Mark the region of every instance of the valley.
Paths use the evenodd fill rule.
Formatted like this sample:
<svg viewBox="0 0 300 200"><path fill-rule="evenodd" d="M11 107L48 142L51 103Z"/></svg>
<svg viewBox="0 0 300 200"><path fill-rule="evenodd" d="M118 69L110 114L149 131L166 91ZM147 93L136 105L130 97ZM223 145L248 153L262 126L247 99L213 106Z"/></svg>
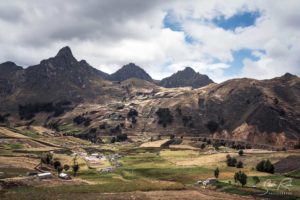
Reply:
<svg viewBox="0 0 300 200"><path fill-rule="evenodd" d="M133 63L124 66L112 75L97 70L83 60L77 62L69 47L64 47L53 57L42 61L38 65L22 68L9 61L0 65L1 76L0 121L0 199L192 199L278 199L282 198L295 199L299 197L300 181L299 177L300 163L299 138L300 116L300 78L288 73L272 79L258 80L245 78L229 80L219 84L215 83L206 76L195 72L190 67L178 72L161 83L153 79L141 68ZM186 82L188 76L194 77Z"/></svg>
<svg viewBox="0 0 300 200"><path fill-rule="evenodd" d="M216 148L212 145L215 141L211 139L212 143L200 141L196 138L185 137L175 140L181 140L179 144L167 146L163 145L171 139L165 135L153 142L150 138L138 136L129 137L129 141L112 143L108 140L100 144L93 143L70 136L58 136L48 135L53 131L33 126L24 132L23 128L14 129L2 127L0 131L1 136L0 153L0 176L1 190L0 195L1 199L47 199L148 199L188 199L192 196L196 198L217 199L238 199L243 197L247 199L264 198L271 198L267 195L259 196L266 191L265 180L272 180L272 184L268 185L267 189L274 192L274 196L280 197L280 192L289 192L288 198L295 199L299 194L300 181L297 175L292 179L292 186L287 189L283 188L277 191L276 187L282 179L288 178L290 174L296 174L296 172L289 172L272 174L258 171L255 168L258 162L268 158L272 164L291 156L300 159L300 150L280 151L245 149L242 156L238 155L238 150L223 146ZM75 177L71 168L62 171L70 176L70 180L59 179L57 170L50 164L40 164L42 155L50 151L54 161L58 161L63 165L72 166L75 158L79 166L79 171ZM234 181L234 174L241 170L247 174L247 184L243 187ZM244 168L228 167L225 160L228 155L234 157L243 162ZM214 171L217 167L220 171L217 183L204 185L196 183L214 177ZM51 171L52 177L43 179L33 176L28 176L28 172L40 172ZM259 177L260 182L255 185L253 177ZM205 148L201 148L199 144L206 144Z"/></svg>

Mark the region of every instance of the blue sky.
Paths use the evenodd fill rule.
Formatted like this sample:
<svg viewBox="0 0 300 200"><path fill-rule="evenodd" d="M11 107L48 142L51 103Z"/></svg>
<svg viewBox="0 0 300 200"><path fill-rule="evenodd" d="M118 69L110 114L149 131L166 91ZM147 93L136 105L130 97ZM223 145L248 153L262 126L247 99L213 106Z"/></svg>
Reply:
<svg viewBox="0 0 300 200"><path fill-rule="evenodd" d="M260 16L260 12L256 11L250 12L246 11L244 12L239 12L231 17L227 18L223 15L216 17L211 20L205 20L206 23L210 23L217 27L221 28L227 31L233 31L239 28L244 28L252 26L255 26L256 20ZM247 48L243 48L232 52L233 61L226 63L230 66L224 72L224 76L237 76L242 73L243 63L243 59L248 59L254 61L259 61L258 57L254 56L252 53L253 50ZM183 28L183 24L177 18L175 14L172 10L169 10L163 21L164 28L168 28L174 31L180 32L184 32L185 35L185 42L190 44L197 42L194 38L186 33ZM219 62L215 57L213 62L214 64ZM198 23L201 23L200 19ZM193 20L196 21L198 20Z"/></svg>

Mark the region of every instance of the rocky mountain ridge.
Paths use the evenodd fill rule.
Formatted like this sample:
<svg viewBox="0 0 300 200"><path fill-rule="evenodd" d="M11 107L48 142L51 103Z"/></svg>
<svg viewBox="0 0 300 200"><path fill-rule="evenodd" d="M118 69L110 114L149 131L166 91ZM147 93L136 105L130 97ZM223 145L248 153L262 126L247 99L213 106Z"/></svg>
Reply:
<svg viewBox="0 0 300 200"><path fill-rule="evenodd" d="M24 69L10 62L1 64L0 68L3 72L0 76L0 114L5 115L9 113L8 121L13 124L27 123L26 120L32 120L41 125L58 124L54 127L67 126L89 135L92 129L94 134L107 135L119 134L121 132L131 135L141 134L146 135L171 134L197 136L208 136L275 145L280 146L289 146L298 141L300 136L300 78L288 73L280 77L267 80L258 80L245 78L229 80L219 84L213 83L200 88L181 87L177 88L166 88L158 86L143 73L143 77L149 81L143 80L137 77L128 79L122 75L126 68L139 68L130 64L119 71L123 81L114 81L106 80L109 75L97 70L89 65L86 61L77 61L69 48L63 48L55 57L44 60L39 64ZM88 122L85 126L71 122L78 116ZM67 101L71 104L70 109L64 110L61 101ZM22 114L25 113L26 119L20 119L20 104L22 109ZM127 113L136 113L133 117ZM190 69L183 70L189 73ZM136 112L130 112L133 108Z"/></svg>

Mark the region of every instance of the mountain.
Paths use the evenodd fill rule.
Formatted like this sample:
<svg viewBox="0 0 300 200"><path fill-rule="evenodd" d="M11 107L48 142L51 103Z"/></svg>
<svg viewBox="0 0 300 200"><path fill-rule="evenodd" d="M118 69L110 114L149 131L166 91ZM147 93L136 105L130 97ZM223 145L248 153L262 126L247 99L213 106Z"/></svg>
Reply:
<svg viewBox="0 0 300 200"><path fill-rule="evenodd" d="M160 86L168 88L185 87L189 86L193 88L197 88L205 86L213 82L208 76L197 73L191 68L190 67L186 67L185 69L176 73L175 73L169 77L162 79L159 83Z"/></svg>
<svg viewBox="0 0 300 200"><path fill-rule="evenodd" d="M153 82L153 81L150 75L144 70L140 67L138 66L133 63L128 63L130 64L125 65L120 69L114 73L110 75L110 80L115 81L123 81L132 78L136 78L144 80L151 82Z"/></svg>
<svg viewBox="0 0 300 200"><path fill-rule="evenodd" d="M5 62L1 64L0 65L0 78L8 78L15 74L18 71L24 69L21 67L16 65L15 63L8 61L9 62Z"/></svg>
<svg viewBox="0 0 300 200"><path fill-rule="evenodd" d="M69 47L65 47L58 51L56 56L43 60L37 65L31 66L25 69L20 68L13 63L4 63L0 65L0 74L7 74L6 78L2 78L2 82L9 82L10 85L1 84L2 89L1 92L2 96L0 103L8 104L13 105L23 104L33 102L39 102L64 100L66 99L74 101L86 98L92 98L99 94L103 80L109 75L92 67L85 61L77 61L74 57Z"/></svg>
<svg viewBox="0 0 300 200"><path fill-rule="evenodd" d="M158 86L144 70L132 63L124 66L111 76L92 67L85 61L76 61L69 47L64 47L53 57L42 61L37 65L24 69L11 62L0 63L0 115L11 113L10 122L18 124L27 123L19 118L20 109L25 119L35 119L38 126L53 122L64 127L80 128L72 122L75 116L80 116L91 121L85 126L79 126L83 133L88 133L91 128L96 128L100 135L112 135L116 130L131 135L143 134L152 136L160 134L165 135L175 134L180 135L213 137L237 141L247 141L254 145L267 144L279 147L291 147L300 138L300 78L288 73L280 77L266 80L258 80L245 78L229 80L219 84L214 83L206 76L207 87L201 87L197 80L204 81L199 77L204 77L190 68L181 71L162 81L164 87ZM55 103L69 100L72 104L72 110L64 110L56 115L49 113L48 103ZM176 88L164 88L171 85ZM193 89L181 86L193 86ZM43 112L42 116L37 114ZM100 126L105 128L98 129Z"/></svg>

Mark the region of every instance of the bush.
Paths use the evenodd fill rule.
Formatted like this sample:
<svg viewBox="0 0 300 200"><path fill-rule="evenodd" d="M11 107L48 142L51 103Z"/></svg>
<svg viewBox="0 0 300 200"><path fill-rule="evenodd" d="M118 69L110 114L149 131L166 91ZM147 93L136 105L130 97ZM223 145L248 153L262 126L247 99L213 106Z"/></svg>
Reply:
<svg viewBox="0 0 300 200"><path fill-rule="evenodd" d="M100 125L99 124L99 129L106 129L106 124L105 123Z"/></svg>
<svg viewBox="0 0 300 200"><path fill-rule="evenodd" d="M201 149L204 149L206 147L205 143L202 143L201 145Z"/></svg>
<svg viewBox="0 0 300 200"><path fill-rule="evenodd" d="M52 154L48 153L43 153L41 156L41 162L45 164L50 164L52 161L52 157L53 159Z"/></svg>
<svg viewBox="0 0 300 200"><path fill-rule="evenodd" d="M238 154L241 156L243 156L244 152L242 149L238 151Z"/></svg>
<svg viewBox="0 0 300 200"><path fill-rule="evenodd" d="M228 159L226 160L227 166L234 167L235 167L237 162L236 158L232 157L228 154L226 158Z"/></svg>
<svg viewBox="0 0 300 200"><path fill-rule="evenodd" d="M256 185L261 182L260 181L259 177L255 176L253 177L252 178L255 186Z"/></svg>
<svg viewBox="0 0 300 200"><path fill-rule="evenodd" d="M273 175L274 171L274 165L269 161L271 160L263 160L256 165L256 170L262 172L272 173Z"/></svg>
<svg viewBox="0 0 300 200"><path fill-rule="evenodd" d="M215 123L217 122L210 120L212 121L209 121L206 125L206 126L209 130L212 134L213 133L217 131L219 127L218 123Z"/></svg>
<svg viewBox="0 0 300 200"><path fill-rule="evenodd" d="M158 123L162 125L164 126L162 127L166 127L168 125L166 124L171 124L173 121L173 116L169 109L167 108L159 108L156 112L156 114L158 117L159 118Z"/></svg>
<svg viewBox="0 0 300 200"><path fill-rule="evenodd" d="M131 108L127 114L127 118L137 117L138 115L138 111L134 109Z"/></svg>
<svg viewBox="0 0 300 200"><path fill-rule="evenodd" d="M53 167L56 169L59 167L61 167L61 165L60 161L56 161L53 163Z"/></svg>
<svg viewBox="0 0 300 200"><path fill-rule="evenodd" d="M92 120L88 117L89 118L85 118L87 119L84 121L84 126L86 127L90 125Z"/></svg>
<svg viewBox="0 0 300 200"><path fill-rule="evenodd" d="M52 102L41 103L27 104L23 105L19 105L19 115L21 119L29 120L33 118L37 113L42 112L50 113L53 112L53 116L55 117L59 116L65 112L66 110L70 109L71 102L67 101L60 101L55 104Z"/></svg>
<svg viewBox="0 0 300 200"><path fill-rule="evenodd" d="M10 114L1 115L0 113L0 123L6 123L8 121L7 118L8 116L9 118Z"/></svg>
<svg viewBox="0 0 300 200"><path fill-rule="evenodd" d="M72 167L73 172L74 176L76 176L78 171L79 171L79 165L78 164L74 164Z"/></svg>
<svg viewBox="0 0 300 200"><path fill-rule="evenodd" d="M243 168L243 162L239 161L236 166L238 168Z"/></svg>
<svg viewBox="0 0 300 200"><path fill-rule="evenodd" d="M78 125L82 124L86 119L82 116L80 114L78 117L77 115L74 119L73 117L73 122Z"/></svg>
<svg viewBox="0 0 300 200"><path fill-rule="evenodd" d="M234 179L236 183L239 182L241 182L239 183L243 186L246 185L247 181L247 176L244 172L238 171L240 172L236 172L234 176Z"/></svg>
<svg viewBox="0 0 300 200"><path fill-rule="evenodd" d="M63 166L63 167L65 171L68 171L70 168L70 166L66 164Z"/></svg>
<svg viewBox="0 0 300 200"><path fill-rule="evenodd" d="M127 134L119 134L121 135L117 135L116 140L118 142L126 141L128 139Z"/></svg>
<svg viewBox="0 0 300 200"><path fill-rule="evenodd" d="M111 143L115 143L116 142L116 138L114 137L111 138Z"/></svg>
<svg viewBox="0 0 300 200"><path fill-rule="evenodd" d="M219 168L218 167L214 170L214 174L215 178L218 178L219 176Z"/></svg>
<svg viewBox="0 0 300 200"><path fill-rule="evenodd" d="M113 134L120 134L122 131L120 125L118 125L115 127L110 129L110 133Z"/></svg>

